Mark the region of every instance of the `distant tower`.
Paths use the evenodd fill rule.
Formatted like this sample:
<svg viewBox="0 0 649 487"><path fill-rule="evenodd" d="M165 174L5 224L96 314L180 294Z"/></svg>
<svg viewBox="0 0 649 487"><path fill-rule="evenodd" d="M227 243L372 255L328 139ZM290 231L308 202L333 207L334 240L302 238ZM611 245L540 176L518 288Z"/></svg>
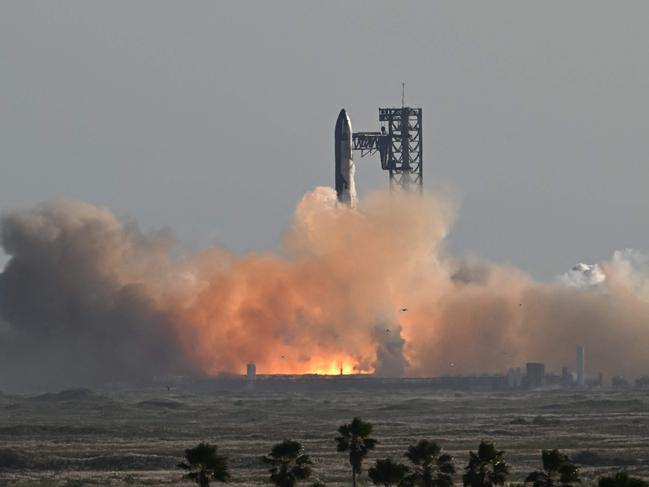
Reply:
<svg viewBox="0 0 649 487"><path fill-rule="evenodd" d="M577 346L577 386L581 387L585 386L585 348L582 346Z"/></svg>
<svg viewBox="0 0 649 487"><path fill-rule="evenodd" d="M420 192L423 185L423 149L422 126L422 108L400 107L402 108L379 108L379 121L387 124L387 154L382 154L382 166L389 171L390 189L400 188L408 190L415 186Z"/></svg>
<svg viewBox="0 0 649 487"><path fill-rule="evenodd" d="M255 381L256 377L256 365L253 363L248 363L247 366L247 378L248 382L251 382Z"/></svg>

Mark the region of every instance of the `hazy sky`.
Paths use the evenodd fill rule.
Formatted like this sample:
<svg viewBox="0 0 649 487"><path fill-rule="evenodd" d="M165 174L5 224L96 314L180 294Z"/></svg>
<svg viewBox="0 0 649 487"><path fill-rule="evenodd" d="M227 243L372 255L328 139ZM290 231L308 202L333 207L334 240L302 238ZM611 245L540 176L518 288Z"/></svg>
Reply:
<svg viewBox="0 0 649 487"><path fill-rule="evenodd" d="M363 2L51 1L4 0L0 5L0 205L1 211L56 198L81 199L138 219L144 228L171 227L188 250L217 242L239 252L275 247L291 218L293 208L306 190L333 183L333 128L339 108L347 107L355 130L377 130L377 107L400 104L401 81L406 81L406 102L424 109L425 185L450 189L462 204L449 246L455 254L471 253L519 266L540 278L549 278L579 261L597 261L624 247L648 249L649 227L642 216L649 203L647 155L649 151L649 2L545 1L408 2L382 1ZM358 162L357 181L361 196L370 189L386 186L387 179L376 158Z"/></svg>

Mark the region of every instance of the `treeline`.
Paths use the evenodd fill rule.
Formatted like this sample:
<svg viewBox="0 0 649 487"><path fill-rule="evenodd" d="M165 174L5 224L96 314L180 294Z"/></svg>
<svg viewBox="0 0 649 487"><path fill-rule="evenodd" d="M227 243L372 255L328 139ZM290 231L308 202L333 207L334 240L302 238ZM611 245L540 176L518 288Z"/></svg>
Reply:
<svg viewBox="0 0 649 487"><path fill-rule="evenodd" d="M453 487L458 473L454 457L444 451L436 442L424 439L408 447L403 456L408 460L404 463L390 458L377 459L367 472L369 478L377 487ZM309 487L324 487L324 483L314 479L313 462L300 443L293 440L285 440L272 447L271 452L260 460L269 467L269 481L277 487L296 487L300 482L307 483ZM498 450L492 442L481 441L476 452L470 450L468 464L463 468L462 481L464 487L489 487L504 486L511 469L505 458L505 452ZM352 487L356 486L365 458L380 442L372 437L373 425L357 417L349 423L341 425L335 438L337 451L346 455L350 464ZM227 458L218 454L217 447L204 442L185 451L185 460L177 465L187 472L185 477L194 481L201 487L208 487L211 481L226 482L231 479ZM524 482L530 487L572 487L581 482L579 470L569 457L555 449L541 451L541 468L528 474ZM613 475L599 478L598 487L649 487L649 483L642 479L630 476L622 471Z"/></svg>

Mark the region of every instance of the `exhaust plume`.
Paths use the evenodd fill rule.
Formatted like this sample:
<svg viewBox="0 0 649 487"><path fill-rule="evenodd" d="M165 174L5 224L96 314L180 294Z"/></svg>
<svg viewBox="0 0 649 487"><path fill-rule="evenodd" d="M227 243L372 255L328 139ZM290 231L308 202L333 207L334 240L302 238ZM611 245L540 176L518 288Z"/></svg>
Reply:
<svg viewBox="0 0 649 487"><path fill-rule="evenodd" d="M0 388L40 388L148 378L154 375L241 373L247 362L256 362L259 373L338 373L341 363L344 370L391 376L432 376L446 373L497 372L531 361L544 361L550 370L575 366L575 347L584 344L593 370L632 377L646 373L645 351L649 345L649 290L644 255L631 251L617 252L611 260L593 266L579 265L554 283L538 283L521 271L474 258L457 259L445 254L443 244L453 218L453 206L434 196L373 194L356 209L336 205L336 192L329 188L317 188L302 198L279 252L236 256L219 247L179 260L171 257L174 241L170 232L144 233L133 222L116 219L109 211L78 202L57 202L4 214L0 226L3 248L10 258L0 277Z"/></svg>

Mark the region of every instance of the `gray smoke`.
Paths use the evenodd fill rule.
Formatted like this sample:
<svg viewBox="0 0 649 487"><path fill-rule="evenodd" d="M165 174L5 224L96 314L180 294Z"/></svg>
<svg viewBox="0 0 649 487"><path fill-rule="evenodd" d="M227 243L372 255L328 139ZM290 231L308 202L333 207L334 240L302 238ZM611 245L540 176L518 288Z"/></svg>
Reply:
<svg viewBox="0 0 649 487"><path fill-rule="evenodd" d="M145 275L166 261L171 239L167 232L145 235L134 224L123 225L109 212L83 203L60 202L5 214L0 222L2 245L10 259L0 277L0 319L5 322L0 328L0 384L6 388L49 389L111 381L134 380L189 369L175 342L171 316L162 309L155 293L145 283Z"/></svg>
<svg viewBox="0 0 649 487"><path fill-rule="evenodd" d="M373 337L377 344L376 353L376 361L372 364L374 368L374 375L381 377L400 377L404 376L408 363L404 355L405 340L401 336L402 329L400 325L387 326L384 324L377 324L373 330Z"/></svg>
<svg viewBox="0 0 649 487"><path fill-rule="evenodd" d="M459 285L466 285L471 284L482 285L488 282L490 275L490 265L474 257L467 257L452 263L450 277L451 281Z"/></svg>

